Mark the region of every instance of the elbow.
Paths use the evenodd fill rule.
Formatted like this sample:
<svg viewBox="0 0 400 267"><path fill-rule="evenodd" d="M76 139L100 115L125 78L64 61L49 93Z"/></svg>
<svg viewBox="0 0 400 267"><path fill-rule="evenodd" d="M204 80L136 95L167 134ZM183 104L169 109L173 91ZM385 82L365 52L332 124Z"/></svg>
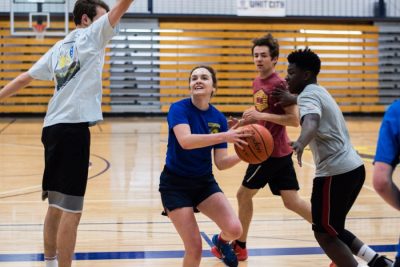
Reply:
<svg viewBox="0 0 400 267"><path fill-rule="evenodd" d="M180 146L183 148L181 149L188 150L192 149L191 145L189 144L191 143L185 142L180 142Z"/></svg>
<svg viewBox="0 0 400 267"><path fill-rule="evenodd" d="M15 81L19 88L22 88L28 85L33 79L29 74L28 72L24 72L15 78Z"/></svg>
<svg viewBox="0 0 400 267"><path fill-rule="evenodd" d="M375 190L378 194L381 194L387 191L391 186L391 181L385 177L379 176L374 176L373 179L373 186Z"/></svg>
<svg viewBox="0 0 400 267"><path fill-rule="evenodd" d="M287 126L295 127L299 127L300 126L300 122L298 118L298 117L293 116L292 118L292 116L288 118L287 122Z"/></svg>
<svg viewBox="0 0 400 267"><path fill-rule="evenodd" d="M295 127L299 127L300 125L300 123L298 119L297 118L293 120L292 119L290 126Z"/></svg>
<svg viewBox="0 0 400 267"><path fill-rule="evenodd" d="M184 137L180 137L182 138L177 138L177 140L181 148L185 150L189 150L193 148L191 142L187 139L189 138Z"/></svg>
<svg viewBox="0 0 400 267"><path fill-rule="evenodd" d="M226 163L225 165L223 162L224 161L215 161L215 165L217 169L221 171L227 169Z"/></svg>
<svg viewBox="0 0 400 267"><path fill-rule="evenodd" d="M216 166L219 171L226 170L227 168L227 167L219 165L219 167L217 164Z"/></svg>

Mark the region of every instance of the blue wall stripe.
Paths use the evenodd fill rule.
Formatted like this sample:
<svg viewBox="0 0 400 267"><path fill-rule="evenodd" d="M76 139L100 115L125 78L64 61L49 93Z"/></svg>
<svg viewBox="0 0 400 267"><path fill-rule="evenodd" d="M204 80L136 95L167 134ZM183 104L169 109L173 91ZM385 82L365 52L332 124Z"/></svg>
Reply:
<svg viewBox="0 0 400 267"><path fill-rule="evenodd" d="M171 258L182 258L184 254L184 250L172 250L168 251L148 251L126 252L81 252L75 253L75 260L106 260L129 259L148 259ZM263 248L249 249L249 256L266 256L289 255L303 255L324 254L320 247L289 247L287 248ZM0 254L0 262L12 262L35 261L43 261L43 254ZM370 247L378 252L396 252L396 245L392 245L374 245ZM209 250L203 250L203 257L213 257Z"/></svg>

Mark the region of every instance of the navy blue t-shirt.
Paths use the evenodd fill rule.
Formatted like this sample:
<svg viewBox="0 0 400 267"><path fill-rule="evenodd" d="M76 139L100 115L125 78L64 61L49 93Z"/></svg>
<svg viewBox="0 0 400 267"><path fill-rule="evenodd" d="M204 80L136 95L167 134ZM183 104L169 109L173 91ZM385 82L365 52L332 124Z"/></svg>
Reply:
<svg viewBox="0 0 400 267"><path fill-rule="evenodd" d="M376 153L374 161L383 162L388 164L395 168L399 162L400 152L400 101L397 100L389 107L384 116L381 126L378 140Z"/></svg>
<svg viewBox="0 0 400 267"><path fill-rule="evenodd" d="M228 130L227 120L223 114L210 104L207 110L203 111L194 106L190 98L187 98L179 101L171 105L168 115L168 121L169 131L167 152L166 161L166 167L172 172L183 177L198 177L212 174L212 149L227 148L227 143L222 143L206 147L186 150L181 147L174 133L173 129L176 125L183 124L188 124L192 134L206 134L224 132Z"/></svg>

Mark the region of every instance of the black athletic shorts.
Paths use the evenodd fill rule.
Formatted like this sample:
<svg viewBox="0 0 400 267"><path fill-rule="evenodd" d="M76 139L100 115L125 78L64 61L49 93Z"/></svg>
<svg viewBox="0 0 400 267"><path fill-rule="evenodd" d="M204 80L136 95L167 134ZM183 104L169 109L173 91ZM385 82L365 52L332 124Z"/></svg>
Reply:
<svg viewBox="0 0 400 267"><path fill-rule="evenodd" d="M211 174L205 176L193 177L182 177L173 173L165 167L160 176L160 185L159 190L161 194L161 198L164 209L163 215L166 215L166 211L171 211L178 208L187 207L193 207L194 212L198 212L197 207L199 204L210 196L218 192L222 192L213 175ZM197 180L206 181L201 183L196 183Z"/></svg>
<svg viewBox="0 0 400 267"><path fill-rule="evenodd" d="M274 195L280 195L280 190L299 190L299 186L293 164L292 157L292 153L286 156L277 158L270 157L265 161L260 164L249 164L244 178L242 184L245 187L251 189L258 189L262 188L268 183L271 190Z"/></svg>
<svg viewBox="0 0 400 267"><path fill-rule="evenodd" d="M345 220L348 213L355 201L364 183L365 177L365 169L363 165L349 172L343 174L327 177L316 177L313 182L312 197L311 196L312 212L312 217L313 223L312 227L313 231L318 232L327 233L333 236L339 235L345 228Z"/></svg>
<svg viewBox="0 0 400 267"><path fill-rule="evenodd" d="M43 194L43 199L49 198L49 205L66 211L75 212L81 212L83 205L83 199L86 189L88 175L90 146L90 133L88 123L62 123L51 126L44 127L42 133L42 141L45 151L45 167L42 184Z"/></svg>

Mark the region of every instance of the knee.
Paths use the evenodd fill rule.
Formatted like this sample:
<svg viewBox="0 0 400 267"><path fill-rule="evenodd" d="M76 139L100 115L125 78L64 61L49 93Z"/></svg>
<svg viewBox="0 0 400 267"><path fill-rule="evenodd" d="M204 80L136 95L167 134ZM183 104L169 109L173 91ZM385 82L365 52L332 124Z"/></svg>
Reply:
<svg viewBox="0 0 400 267"><path fill-rule="evenodd" d="M63 212L63 213L61 217L61 221L70 225L71 226L75 226L77 228L79 224L81 217L81 215L83 214L79 213Z"/></svg>
<svg viewBox="0 0 400 267"><path fill-rule="evenodd" d="M298 208L300 203L299 203L298 199L292 198L289 200L287 200L283 199L283 203L286 209L293 211L296 211Z"/></svg>
<svg viewBox="0 0 400 267"><path fill-rule="evenodd" d="M375 190L379 193L382 193L388 190L391 186L392 182L384 177L374 177L373 182L373 186Z"/></svg>
<svg viewBox="0 0 400 267"><path fill-rule="evenodd" d="M251 200L253 196L254 195L250 192L251 191L242 187L241 186L236 195L237 201L238 199L239 204L244 202L251 201Z"/></svg>
<svg viewBox="0 0 400 267"><path fill-rule="evenodd" d="M235 220L235 222L231 223L229 227L226 229L225 233L229 241L230 240L235 240L239 238L242 234L243 231L242 226L239 220Z"/></svg>
<svg viewBox="0 0 400 267"><path fill-rule="evenodd" d="M329 233L314 232L314 235L319 244L322 244L327 245L335 241L335 237L328 234Z"/></svg>

